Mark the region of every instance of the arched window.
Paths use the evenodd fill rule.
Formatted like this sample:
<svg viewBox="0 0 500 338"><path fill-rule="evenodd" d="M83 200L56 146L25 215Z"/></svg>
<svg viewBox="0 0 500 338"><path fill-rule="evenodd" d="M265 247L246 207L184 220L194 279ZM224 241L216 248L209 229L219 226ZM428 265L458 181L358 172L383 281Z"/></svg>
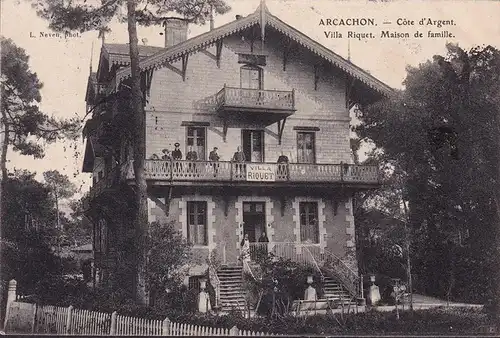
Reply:
<svg viewBox="0 0 500 338"><path fill-rule="evenodd" d="M258 89L263 89L263 83L262 68L250 65L245 65L240 68L240 82L241 88Z"/></svg>

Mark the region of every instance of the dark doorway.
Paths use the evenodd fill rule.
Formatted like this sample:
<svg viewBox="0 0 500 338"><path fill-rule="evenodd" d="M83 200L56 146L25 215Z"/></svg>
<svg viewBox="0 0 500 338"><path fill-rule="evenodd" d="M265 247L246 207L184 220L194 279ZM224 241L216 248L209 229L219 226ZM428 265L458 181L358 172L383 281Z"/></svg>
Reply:
<svg viewBox="0 0 500 338"><path fill-rule="evenodd" d="M243 202L243 215L244 229L243 227L244 234L248 234L249 239L250 243L257 242L262 232L265 231L266 222L265 211L265 202Z"/></svg>

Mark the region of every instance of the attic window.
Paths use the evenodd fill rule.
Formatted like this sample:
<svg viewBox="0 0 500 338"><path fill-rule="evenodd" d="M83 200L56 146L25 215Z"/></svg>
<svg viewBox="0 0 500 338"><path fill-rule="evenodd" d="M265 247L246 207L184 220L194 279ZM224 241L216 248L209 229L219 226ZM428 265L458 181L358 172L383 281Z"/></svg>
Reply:
<svg viewBox="0 0 500 338"><path fill-rule="evenodd" d="M238 55L238 63L254 65L263 66L267 65L266 64L266 55L260 54L249 54L243 53Z"/></svg>

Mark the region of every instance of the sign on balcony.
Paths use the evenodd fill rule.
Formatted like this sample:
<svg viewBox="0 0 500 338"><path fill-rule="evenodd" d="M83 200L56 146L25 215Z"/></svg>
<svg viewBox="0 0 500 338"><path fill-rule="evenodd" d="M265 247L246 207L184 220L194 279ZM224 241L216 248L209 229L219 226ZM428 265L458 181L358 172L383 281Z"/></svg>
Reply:
<svg viewBox="0 0 500 338"><path fill-rule="evenodd" d="M247 164L247 176L246 174L247 181L275 182L276 177L276 164Z"/></svg>

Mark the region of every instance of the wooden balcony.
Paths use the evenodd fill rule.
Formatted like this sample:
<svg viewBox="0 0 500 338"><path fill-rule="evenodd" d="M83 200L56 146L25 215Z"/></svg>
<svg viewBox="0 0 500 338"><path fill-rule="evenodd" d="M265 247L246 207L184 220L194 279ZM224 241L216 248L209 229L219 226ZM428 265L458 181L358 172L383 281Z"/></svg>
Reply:
<svg viewBox="0 0 500 338"><path fill-rule="evenodd" d="M147 180L170 182L174 184L217 183L221 185L232 183L238 185L286 185L290 183L305 184L318 183L316 184L335 183L375 185L379 185L379 172L377 166L373 166L342 164L308 164L286 163L282 164L272 163L238 163L232 162L184 161L146 160L145 165L145 175ZM129 164L126 178L132 180L134 176L131 163Z"/></svg>
<svg viewBox="0 0 500 338"><path fill-rule="evenodd" d="M258 112L275 113L281 115L292 115L295 111L295 98L294 91L263 90L242 88L230 87L225 87L216 94L216 105L218 110L223 112L234 111L243 112L241 111Z"/></svg>
<svg viewBox="0 0 500 338"><path fill-rule="evenodd" d="M102 178L92 185L88 193L83 197L82 201L84 210L88 210L90 207L90 202L106 190L112 188L119 180L119 171L121 167L116 166Z"/></svg>

